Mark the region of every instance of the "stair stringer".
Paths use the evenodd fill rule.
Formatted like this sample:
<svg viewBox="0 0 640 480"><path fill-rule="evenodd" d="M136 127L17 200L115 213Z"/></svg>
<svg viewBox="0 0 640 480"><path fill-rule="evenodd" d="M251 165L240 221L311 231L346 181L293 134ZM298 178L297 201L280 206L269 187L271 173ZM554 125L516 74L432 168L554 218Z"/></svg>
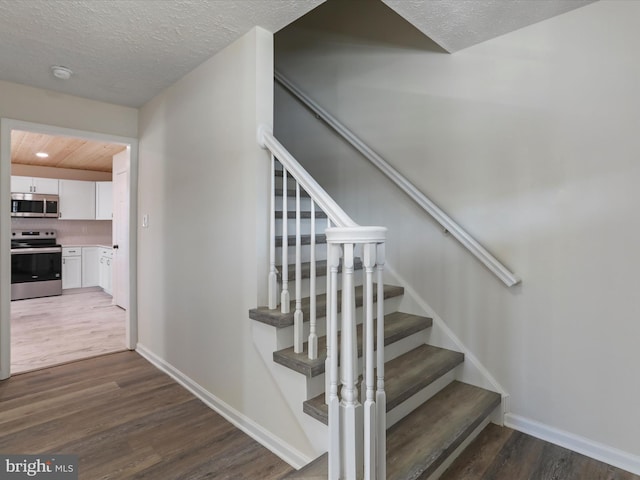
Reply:
<svg viewBox="0 0 640 480"><path fill-rule="evenodd" d="M458 351L464 354L465 360L457 369L456 379L462 382L499 393L502 398L501 407L497 409L491 420L496 424L503 425L505 416L509 411L509 394L467 346L457 336L437 313L416 291L409 283L394 270L392 266L385 263L385 283L390 283L404 287L404 294L400 301L401 311L418 315L425 315L433 318L433 324L427 335L427 344L437 347Z"/></svg>

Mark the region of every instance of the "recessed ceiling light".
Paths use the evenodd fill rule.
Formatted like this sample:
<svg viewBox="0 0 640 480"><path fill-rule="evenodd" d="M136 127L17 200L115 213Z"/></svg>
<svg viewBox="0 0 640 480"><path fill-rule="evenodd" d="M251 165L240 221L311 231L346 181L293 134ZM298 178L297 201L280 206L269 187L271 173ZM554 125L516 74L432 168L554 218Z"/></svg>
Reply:
<svg viewBox="0 0 640 480"><path fill-rule="evenodd" d="M40 152L36 153L36 156L40 158L48 158L49 156L49 154L44 152Z"/></svg>
<svg viewBox="0 0 640 480"><path fill-rule="evenodd" d="M53 74L56 78L64 80L68 80L72 75L73 74L72 70L66 67L62 66L55 65L51 67L51 70Z"/></svg>

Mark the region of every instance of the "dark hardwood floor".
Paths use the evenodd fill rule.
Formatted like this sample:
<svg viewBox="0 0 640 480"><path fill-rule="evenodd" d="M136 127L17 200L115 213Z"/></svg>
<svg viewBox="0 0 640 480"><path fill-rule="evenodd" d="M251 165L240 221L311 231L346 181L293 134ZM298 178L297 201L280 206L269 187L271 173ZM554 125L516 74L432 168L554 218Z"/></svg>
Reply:
<svg viewBox="0 0 640 480"><path fill-rule="evenodd" d="M10 454L70 453L79 455L79 478L83 480L112 479L194 480L199 479L276 479L292 471L291 467L228 422L171 379L134 352L121 352L18 375L0 383L0 452ZM640 480L640 477L518 432L490 424L441 478L445 480Z"/></svg>
<svg viewBox="0 0 640 480"><path fill-rule="evenodd" d="M185 389L134 352L121 352L14 376L0 383L0 452L7 454L67 453L79 455L79 478L84 480L107 479L148 479L159 480L214 479L277 479L292 470L290 466L218 415Z"/></svg>
<svg viewBox="0 0 640 480"><path fill-rule="evenodd" d="M510 429L490 424L463 453L445 473L440 480L640 480L640 476L635 475L563 448Z"/></svg>

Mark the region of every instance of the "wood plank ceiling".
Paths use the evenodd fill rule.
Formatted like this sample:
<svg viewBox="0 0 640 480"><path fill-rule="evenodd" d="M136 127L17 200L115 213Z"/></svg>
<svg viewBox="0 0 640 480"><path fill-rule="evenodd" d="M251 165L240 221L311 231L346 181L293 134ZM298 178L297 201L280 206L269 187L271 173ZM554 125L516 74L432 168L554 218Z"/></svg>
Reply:
<svg viewBox="0 0 640 480"><path fill-rule="evenodd" d="M126 145L99 142L71 137L55 136L37 133L14 130L11 133L11 162L17 164L107 172L112 172L112 156L126 149ZM48 153L48 158L41 158L35 155L39 152Z"/></svg>

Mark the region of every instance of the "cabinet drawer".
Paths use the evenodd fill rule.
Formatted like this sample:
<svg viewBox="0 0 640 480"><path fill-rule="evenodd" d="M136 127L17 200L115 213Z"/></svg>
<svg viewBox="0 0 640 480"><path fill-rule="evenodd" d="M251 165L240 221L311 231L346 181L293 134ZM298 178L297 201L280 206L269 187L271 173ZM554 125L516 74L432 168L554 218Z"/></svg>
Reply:
<svg viewBox="0 0 640 480"><path fill-rule="evenodd" d="M82 251L81 247L63 247L62 250L62 255L63 257L74 256L80 256L82 252Z"/></svg>

